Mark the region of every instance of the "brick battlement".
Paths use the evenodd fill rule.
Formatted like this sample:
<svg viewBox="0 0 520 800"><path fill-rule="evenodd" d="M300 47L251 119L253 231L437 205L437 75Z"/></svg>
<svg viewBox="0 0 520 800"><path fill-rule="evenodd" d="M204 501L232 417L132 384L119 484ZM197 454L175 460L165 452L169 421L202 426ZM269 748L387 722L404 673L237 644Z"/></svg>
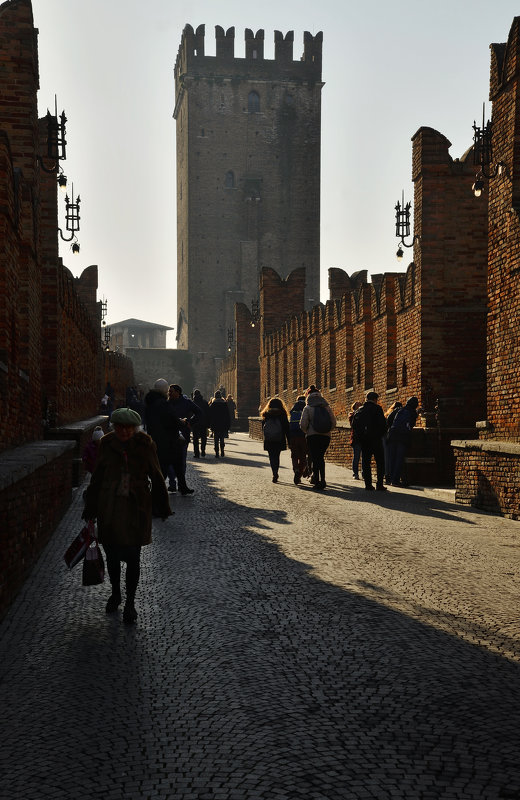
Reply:
<svg viewBox="0 0 520 800"><path fill-rule="evenodd" d="M186 74L202 78L238 77L242 76L259 80L279 80L282 75L284 80L321 82L323 33L319 32L314 36L308 32L304 32L304 49L300 60L293 60L294 33L290 31L285 36L279 31L274 32L275 56L274 60L264 59L264 31L260 30L255 34L249 29L245 30L246 58L236 58L234 54L235 28L231 27L226 31L220 26L215 27L216 49L216 56L205 56L205 25L199 25L195 30L188 23L184 29L175 67L176 83L181 82Z"/></svg>

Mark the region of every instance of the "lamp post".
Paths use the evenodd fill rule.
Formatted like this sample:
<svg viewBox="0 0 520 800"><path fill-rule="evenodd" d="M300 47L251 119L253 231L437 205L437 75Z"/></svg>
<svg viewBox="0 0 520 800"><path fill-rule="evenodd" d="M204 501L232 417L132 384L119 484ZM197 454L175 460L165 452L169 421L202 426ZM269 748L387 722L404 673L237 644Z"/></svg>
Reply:
<svg viewBox="0 0 520 800"><path fill-rule="evenodd" d="M231 352L234 340L234 330L230 328L227 332L228 344L228 352Z"/></svg>

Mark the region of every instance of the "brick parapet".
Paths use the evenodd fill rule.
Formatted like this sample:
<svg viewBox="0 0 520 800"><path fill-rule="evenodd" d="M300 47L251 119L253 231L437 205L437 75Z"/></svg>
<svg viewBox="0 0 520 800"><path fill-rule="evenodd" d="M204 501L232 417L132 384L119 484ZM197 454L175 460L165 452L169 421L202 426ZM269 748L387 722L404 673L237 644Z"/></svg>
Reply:
<svg viewBox="0 0 520 800"><path fill-rule="evenodd" d="M2 555L2 568L0 580L0 618L4 615L52 534L70 502L72 495L72 474L73 442L46 442L41 441L0 453L0 551ZM76 532L71 531L71 541Z"/></svg>
<svg viewBox="0 0 520 800"><path fill-rule="evenodd" d="M455 500L462 504L475 506L491 513L498 513L511 519L520 519L520 444L497 441L477 441L455 440L451 443L456 457L455 478Z"/></svg>

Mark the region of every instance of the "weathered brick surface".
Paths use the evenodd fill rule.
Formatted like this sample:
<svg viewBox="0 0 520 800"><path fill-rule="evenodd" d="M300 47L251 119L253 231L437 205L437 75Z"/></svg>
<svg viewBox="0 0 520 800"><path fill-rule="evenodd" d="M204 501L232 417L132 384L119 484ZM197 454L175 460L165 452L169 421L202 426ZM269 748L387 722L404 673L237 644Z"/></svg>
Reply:
<svg viewBox="0 0 520 800"><path fill-rule="evenodd" d="M97 266L88 267L76 280L58 256L58 218L56 173L41 170L41 156L49 169L54 163L47 156L47 122L37 118L38 63L37 40L30 0L15 0L0 4L0 393L3 401L0 417L0 549L3 579L0 614L36 558L68 502L72 480L81 477L80 456L92 427L87 425L71 434L55 429L96 415L108 373L116 391L116 400L124 401L126 386L134 382L130 360L101 352L97 298ZM68 451L69 443L59 455L33 461L26 459L27 448L33 452L44 435L74 439L75 453ZM52 454L57 445L47 441L42 447ZM20 476L20 463L26 464Z"/></svg>
<svg viewBox="0 0 520 800"><path fill-rule="evenodd" d="M496 442L485 440L477 443L461 441L453 442L456 458L455 486L457 502L467 505L472 505L490 512L499 513L508 518L520 519L520 471L518 467L520 460L520 445L514 443Z"/></svg>
<svg viewBox="0 0 520 800"><path fill-rule="evenodd" d="M217 56L205 56L205 30L202 24L195 32L189 24L184 30L175 68L177 138L178 310L178 346L191 352L194 357L201 351L209 357L198 362L196 381L205 394L215 385L215 358L227 357L227 330L234 325L234 302L249 303L258 297L258 278L261 267L267 265L284 277L302 266L307 274L306 300L319 299L321 67L322 36L305 34L303 59L293 60L292 33L285 38L276 35L274 60L263 59L263 30L253 37L251 31L246 31L246 58L234 57L235 30L217 28ZM250 100L254 92L259 105Z"/></svg>
<svg viewBox="0 0 520 800"><path fill-rule="evenodd" d="M485 374L483 368L485 358L487 202L477 205L471 191L475 168L466 160L453 160L448 153L449 141L431 128L421 128L413 138L413 177L415 184L415 259L404 274L388 273L373 276L369 284L363 271L350 276L335 268L329 271L330 301L305 312L303 292L287 291L293 277L304 284L304 275L293 273L284 282L273 270L262 269L260 288L261 331L260 372L260 404L276 393L289 408L311 382L319 386L341 421L346 421L352 402L364 399L365 391L375 389L384 408L417 394L424 412L419 421L410 458L411 479L417 482L448 484L454 477L454 459L449 447L455 429L466 429L466 438L477 438L475 423L484 412ZM351 458L348 432L342 426L334 433L328 459L347 465Z"/></svg>
<svg viewBox="0 0 520 800"><path fill-rule="evenodd" d="M4 405L0 421L0 451L42 437L45 429L88 417L97 412L108 372L122 402L127 384L133 383L131 361L111 367L112 358L101 353L99 326L100 319L97 298L97 266L88 267L77 280L62 263L58 251L58 215L56 173L41 170L39 158L50 169L54 162L47 157L47 121L37 119L38 62L37 33L34 28L30 0L18 0L0 6L0 231L0 383Z"/></svg>
<svg viewBox="0 0 520 800"><path fill-rule="evenodd" d="M73 447L73 442L39 442L0 454L0 549L2 561L2 569L0 573L0 617L2 617L23 583L66 509L71 500Z"/></svg>
<svg viewBox="0 0 520 800"><path fill-rule="evenodd" d="M488 232L488 271L487 362L487 410L480 431L481 446L455 449L457 458L456 477L457 500L516 518L520 518L518 476L520 472L520 452L514 447L520 440L520 375L519 371L520 303L520 113L518 68L520 51L520 17L513 20L507 43L491 45L490 98L492 102L492 142L493 162L487 170L493 175L487 183L485 192L489 199ZM497 162L504 164L503 170L495 176ZM501 442L509 445L509 452L500 449Z"/></svg>

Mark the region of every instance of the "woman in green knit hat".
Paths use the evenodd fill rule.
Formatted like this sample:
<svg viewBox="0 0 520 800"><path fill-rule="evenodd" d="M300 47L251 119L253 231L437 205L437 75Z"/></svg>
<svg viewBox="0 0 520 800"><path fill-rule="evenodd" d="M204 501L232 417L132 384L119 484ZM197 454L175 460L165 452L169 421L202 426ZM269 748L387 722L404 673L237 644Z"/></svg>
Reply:
<svg viewBox="0 0 520 800"><path fill-rule="evenodd" d="M164 520L172 513L169 505L168 494L159 464L155 445L150 436L139 429L141 418L139 414L130 408L121 408L114 411L111 418L114 431L104 436L100 442L97 463L87 490L83 518L89 520L97 520L99 539L106 553L107 568L113 592L106 603L106 613L115 613L122 601L120 584L121 562L126 562L126 592L123 620L130 625L136 621L135 597L140 575L140 561L141 547L151 543L152 510Z"/></svg>

